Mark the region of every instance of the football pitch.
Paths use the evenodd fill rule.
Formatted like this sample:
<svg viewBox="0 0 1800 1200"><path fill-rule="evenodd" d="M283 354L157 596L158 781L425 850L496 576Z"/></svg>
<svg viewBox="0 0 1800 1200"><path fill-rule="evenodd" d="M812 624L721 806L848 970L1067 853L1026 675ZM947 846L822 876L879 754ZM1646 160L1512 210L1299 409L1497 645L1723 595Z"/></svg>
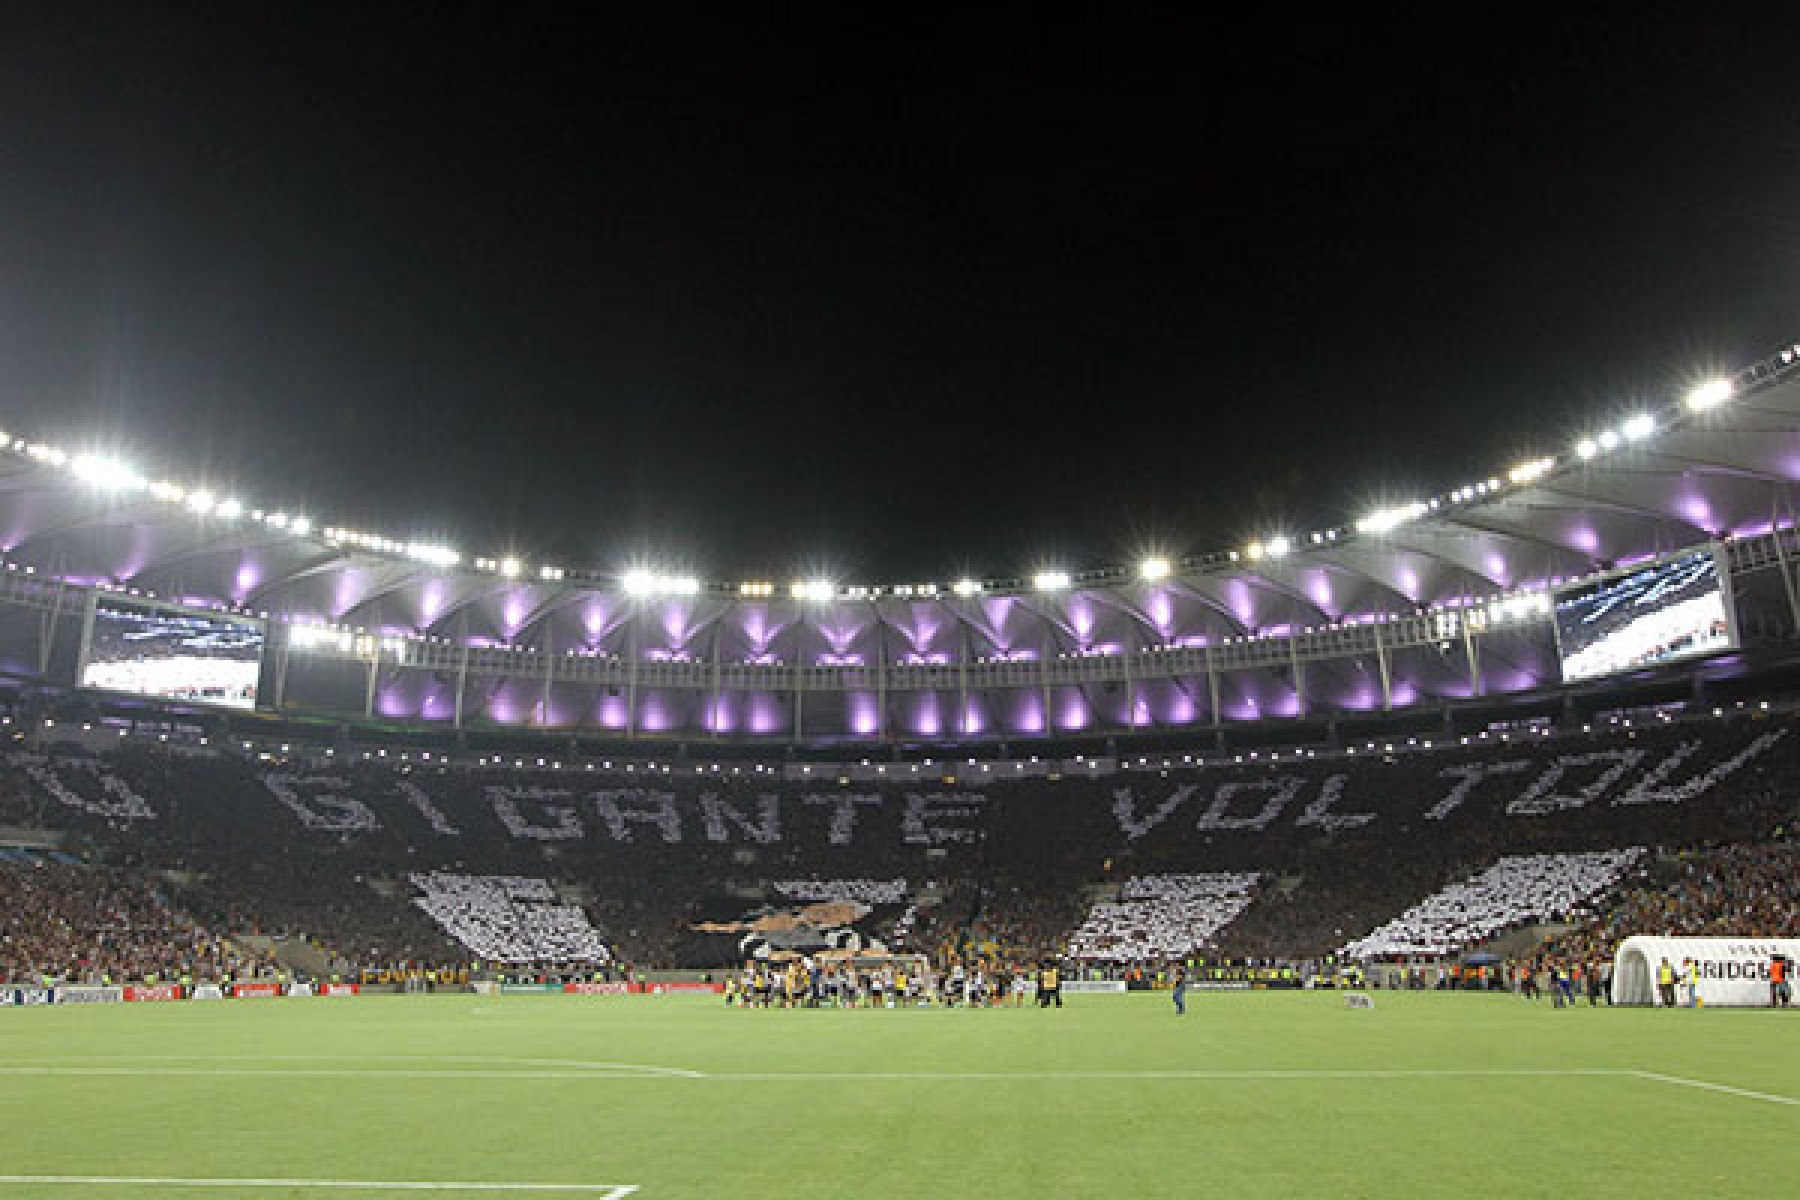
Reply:
<svg viewBox="0 0 1800 1200"><path fill-rule="evenodd" d="M711 997L379 997L0 1010L0 1199L292 1197L504 1196L853 1198L932 1195L991 1199L1232 1194L1385 1197L1491 1191L1509 1196L1790 1195L1800 1179L1800 1013L1553 1009L1503 996L1377 993L1374 1011L1352 1011L1332 993L1195 994L1179 1020L1165 995L1074 995L1063 1010L738 1011Z"/></svg>

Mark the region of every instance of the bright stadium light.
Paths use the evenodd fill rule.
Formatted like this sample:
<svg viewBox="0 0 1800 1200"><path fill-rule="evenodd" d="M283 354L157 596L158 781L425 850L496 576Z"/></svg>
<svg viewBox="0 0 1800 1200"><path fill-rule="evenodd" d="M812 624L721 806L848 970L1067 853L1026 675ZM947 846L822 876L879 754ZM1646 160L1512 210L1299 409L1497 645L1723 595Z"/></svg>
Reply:
<svg viewBox="0 0 1800 1200"><path fill-rule="evenodd" d="M835 590L833 584L826 580L795 581L791 586L790 592L793 598L818 603L824 603L832 599Z"/></svg>
<svg viewBox="0 0 1800 1200"><path fill-rule="evenodd" d="M1643 413L1632 416L1622 427L1622 433L1626 440L1635 441L1653 435L1656 430L1656 423L1654 415L1649 413Z"/></svg>
<svg viewBox="0 0 1800 1200"><path fill-rule="evenodd" d="M1034 574L1033 583L1036 590L1046 592L1060 591L1068 588L1071 583L1071 577L1067 572L1058 570L1045 570Z"/></svg>
<svg viewBox="0 0 1800 1200"><path fill-rule="evenodd" d="M1139 576L1146 581L1154 581L1166 578L1171 573L1171 565L1168 559L1160 556L1154 556L1143 560L1139 565Z"/></svg>
<svg viewBox="0 0 1800 1200"><path fill-rule="evenodd" d="M635 569L625 572L621 578L622 589L628 594L641 596L650 595L656 590L657 580L653 572L641 569Z"/></svg>
<svg viewBox="0 0 1800 1200"><path fill-rule="evenodd" d="M309 533L312 527L311 519L304 516L295 516L290 519L289 526L290 533L303 536Z"/></svg>
<svg viewBox="0 0 1800 1200"><path fill-rule="evenodd" d="M1617 432L1609 430L1601 433L1598 438L1599 448L1604 451L1610 451L1618 447L1621 441L1621 437Z"/></svg>
<svg viewBox="0 0 1800 1200"><path fill-rule="evenodd" d="M1270 558L1280 558L1286 556L1292 548L1290 539L1284 535L1279 535L1270 539L1266 545L1266 551Z"/></svg>
<svg viewBox="0 0 1800 1200"><path fill-rule="evenodd" d="M953 584L952 589L955 595L962 597L969 597L980 594L982 590L982 585L979 581L965 577Z"/></svg>
<svg viewBox="0 0 1800 1200"><path fill-rule="evenodd" d="M215 515L228 520L235 519L243 514L243 504L235 498L226 498L218 503L215 509Z"/></svg>
<svg viewBox="0 0 1800 1200"><path fill-rule="evenodd" d="M765 581L747 581L739 584L739 596L754 598L765 598L773 596L775 588L772 583Z"/></svg>
<svg viewBox="0 0 1800 1200"><path fill-rule="evenodd" d="M1578 457L1583 460L1590 460L1598 454L1600 449L1598 442L1592 437L1582 438L1575 448Z"/></svg>
<svg viewBox="0 0 1800 1200"><path fill-rule="evenodd" d="M523 565L517 557L508 556L500 560L498 566L499 573L505 578L517 578L523 570Z"/></svg>
<svg viewBox="0 0 1800 1200"><path fill-rule="evenodd" d="M188 507L197 513L203 514L210 513L216 505L216 499L210 491L202 489L188 494L186 501Z"/></svg>
<svg viewBox="0 0 1800 1200"><path fill-rule="evenodd" d="M1701 412L1709 410L1728 401L1733 397L1735 390L1732 380L1720 378L1705 382L1692 389L1685 398L1685 405L1690 411Z"/></svg>
<svg viewBox="0 0 1800 1200"><path fill-rule="evenodd" d="M119 491L140 490L148 486L146 480L122 462L104 457L89 455L80 455L71 460L69 468L78 478L102 490L115 492Z"/></svg>
<svg viewBox="0 0 1800 1200"><path fill-rule="evenodd" d="M411 543L404 548L405 556L433 565L446 568L453 567L459 564L461 560L460 553L450 547L420 543Z"/></svg>

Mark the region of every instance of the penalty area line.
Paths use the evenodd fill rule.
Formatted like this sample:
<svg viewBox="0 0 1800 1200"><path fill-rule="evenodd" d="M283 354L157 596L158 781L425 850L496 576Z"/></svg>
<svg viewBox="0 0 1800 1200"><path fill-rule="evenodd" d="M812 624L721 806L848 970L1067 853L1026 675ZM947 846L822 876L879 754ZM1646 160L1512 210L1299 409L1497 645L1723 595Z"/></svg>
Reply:
<svg viewBox="0 0 1800 1200"><path fill-rule="evenodd" d="M286 1178L205 1178L81 1175L0 1175L0 1185L71 1186L77 1187L104 1186L159 1188L291 1188L360 1191L421 1191L485 1193L506 1192L584 1194L604 1200L621 1200L639 1191L636 1185L602 1184L448 1181L374 1181Z"/></svg>
<svg viewBox="0 0 1800 1200"><path fill-rule="evenodd" d="M1716 1092L1753 1100L1787 1106L1800 1106L1800 1098L1791 1097L1761 1092L1713 1082L1641 1070L1633 1070L1628 1073L1637 1078L1669 1085Z"/></svg>

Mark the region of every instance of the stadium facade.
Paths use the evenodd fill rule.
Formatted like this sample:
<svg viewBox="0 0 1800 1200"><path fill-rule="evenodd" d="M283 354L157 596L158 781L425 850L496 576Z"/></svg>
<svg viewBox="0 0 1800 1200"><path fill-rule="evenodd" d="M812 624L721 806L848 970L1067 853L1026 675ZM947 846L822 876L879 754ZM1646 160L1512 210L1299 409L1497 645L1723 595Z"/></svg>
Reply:
<svg viewBox="0 0 1800 1200"><path fill-rule="evenodd" d="M551 731L604 740L966 745L1234 730L1570 696L1575 688L1689 687L1696 678L1751 675L1783 665L1800 633L1799 537L1793 491L1800 474L1800 345L1503 473L1330 530L1277 532L1234 551L1082 574L893 585L709 583L644 570L612 575L463 555L441 546L362 533L199 488L149 479L116 462L5 434L0 467L0 668L16 691L90 689L102 704L189 703L447 731Z"/></svg>

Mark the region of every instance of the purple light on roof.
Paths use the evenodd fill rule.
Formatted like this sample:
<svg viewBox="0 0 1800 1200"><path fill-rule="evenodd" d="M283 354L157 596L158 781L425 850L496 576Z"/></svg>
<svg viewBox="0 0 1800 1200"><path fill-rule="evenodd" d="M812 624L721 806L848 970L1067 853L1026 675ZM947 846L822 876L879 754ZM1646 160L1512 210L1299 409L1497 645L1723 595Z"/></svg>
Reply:
<svg viewBox="0 0 1800 1200"><path fill-rule="evenodd" d="M442 613L446 602L446 588L442 580L432 579L425 584L421 591L420 598L421 623L425 626L433 624Z"/></svg>
<svg viewBox="0 0 1800 1200"><path fill-rule="evenodd" d="M639 727L648 732L665 732L671 728L671 713L663 697L655 693L651 693L642 699L639 716Z"/></svg>
<svg viewBox="0 0 1800 1200"><path fill-rule="evenodd" d="M516 703L503 687L496 689L489 699L487 706L487 715L490 720L503 724L515 724L520 720L520 714Z"/></svg>
<svg viewBox="0 0 1800 1200"><path fill-rule="evenodd" d="M673 645L678 646L685 644L689 631L689 613L685 605L670 603L663 608L661 616L662 627Z"/></svg>
<svg viewBox="0 0 1800 1200"><path fill-rule="evenodd" d="M1085 645L1091 637L1095 626L1095 615L1091 601L1083 594L1071 600L1066 609L1069 623L1079 642Z"/></svg>
<svg viewBox="0 0 1800 1200"><path fill-rule="evenodd" d="M764 693L754 693L749 698L749 726L752 733L765 735L780 732L785 726L785 716L782 705L771 695Z"/></svg>
<svg viewBox="0 0 1800 1200"><path fill-rule="evenodd" d="M1184 689L1177 687L1170 691L1168 703L1165 710L1165 722L1178 725L1193 723L1199 715L1195 699Z"/></svg>
<svg viewBox="0 0 1800 1200"><path fill-rule="evenodd" d="M1504 585L1508 580L1509 573L1507 560L1504 555L1498 552L1489 552L1485 558L1485 566L1489 577Z"/></svg>
<svg viewBox="0 0 1800 1200"><path fill-rule="evenodd" d="M1168 641L1174 618L1174 604L1172 596L1166 589L1157 588L1150 591L1145 600L1144 610L1152 625L1164 640Z"/></svg>
<svg viewBox="0 0 1800 1200"><path fill-rule="evenodd" d="M1704 497L1695 493L1690 493L1681 497L1677 502L1677 509L1688 522L1710 533L1714 531L1715 525L1714 515L1710 505Z"/></svg>
<svg viewBox="0 0 1800 1200"><path fill-rule="evenodd" d="M1301 701L1298 693L1290 692L1282 696L1272 707L1278 716L1290 718L1298 718L1301 714Z"/></svg>
<svg viewBox="0 0 1800 1200"><path fill-rule="evenodd" d="M928 650L942 627L935 606L914 604L909 611L910 625L901 627L913 649L922 653Z"/></svg>
<svg viewBox="0 0 1800 1200"><path fill-rule="evenodd" d="M607 729L624 730L629 724L629 715L626 700L620 695L602 695L597 710L596 718L600 726Z"/></svg>
<svg viewBox="0 0 1800 1200"><path fill-rule="evenodd" d="M515 635L529 614L530 608L529 594L516 590L508 592L502 606L503 627L508 637Z"/></svg>
<svg viewBox="0 0 1800 1200"><path fill-rule="evenodd" d="M1307 594L1320 609L1329 614L1334 606L1334 598L1331 580L1328 574L1323 570L1310 573L1305 586Z"/></svg>
<svg viewBox="0 0 1800 1200"><path fill-rule="evenodd" d="M1059 720L1059 728L1063 730L1078 731L1087 727L1091 719L1091 712L1086 702L1079 693L1074 693L1064 699L1060 707Z"/></svg>
<svg viewBox="0 0 1800 1200"><path fill-rule="evenodd" d="M1577 525L1569 529L1567 536L1570 544L1588 554L1597 554L1601 545L1596 531L1591 526L1583 525Z"/></svg>
<svg viewBox="0 0 1800 1200"><path fill-rule="evenodd" d="M1129 722L1134 727L1146 727L1154 723L1148 699L1140 694L1133 702Z"/></svg>
<svg viewBox="0 0 1800 1200"><path fill-rule="evenodd" d="M979 703L971 697L965 705L962 712L960 733L965 736L978 735L985 731L986 725L985 716Z"/></svg>
<svg viewBox="0 0 1800 1200"><path fill-rule="evenodd" d="M998 596L989 596L978 600L978 608L986 619L988 631L995 641L1002 644L1009 644L1012 639L1006 628L1017 603L1016 597Z"/></svg>
<svg viewBox="0 0 1800 1200"><path fill-rule="evenodd" d="M1773 532L1777 527L1775 523L1768 521L1764 521L1732 530L1732 536L1740 538L1765 536ZM1784 522L1782 528L1786 527Z"/></svg>
<svg viewBox="0 0 1800 1200"><path fill-rule="evenodd" d="M937 737L942 731L942 721L939 696L934 692L927 692L919 694L914 702L912 715L909 725L911 732L918 736L929 737Z"/></svg>
<svg viewBox="0 0 1800 1200"><path fill-rule="evenodd" d="M1355 711L1373 711L1378 705L1378 699L1375 688L1369 684L1364 684L1359 686L1343 699L1342 703L1344 707Z"/></svg>
<svg viewBox="0 0 1800 1200"><path fill-rule="evenodd" d="M1419 702L1419 690L1410 680L1397 679L1392 682L1391 692L1393 704L1397 707L1409 706Z"/></svg>
<svg viewBox="0 0 1800 1200"><path fill-rule="evenodd" d="M1231 579L1225 583L1223 588L1227 609L1246 627L1255 625L1255 599L1253 591L1248 583L1241 579Z"/></svg>
<svg viewBox="0 0 1800 1200"><path fill-rule="evenodd" d="M336 573L333 584L333 599L330 615L333 620L338 620L358 602L362 592L362 572L353 568L346 568Z"/></svg>
<svg viewBox="0 0 1800 1200"><path fill-rule="evenodd" d="M1251 721L1259 719L1261 715L1255 697L1247 697L1236 703L1228 705L1226 710L1229 718L1234 720Z"/></svg>
<svg viewBox="0 0 1800 1200"><path fill-rule="evenodd" d="M861 735L873 735L879 730L879 713L875 697L867 693L858 692L848 694L847 698L850 710L850 727L852 732Z"/></svg>
<svg viewBox="0 0 1800 1200"><path fill-rule="evenodd" d="M383 687L377 697L377 710L380 715L387 718L400 718L410 715L410 704L400 688L396 687Z"/></svg>
<svg viewBox="0 0 1800 1200"><path fill-rule="evenodd" d="M1042 696L1035 691L1027 691L1019 693L1012 715L1011 726L1013 731L1029 734L1038 734L1044 732L1046 722Z"/></svg>
<svg viewBox="0 0 1800 1200"><path fill-rule="evenodd" d="M603 598L597 595L591 595L582 606L581 621L590 642L598 641L608 628L609 622L609 615Z"/></svg>
<svg viewBox="0 0 1800 1200"><path fill-rule="evenodd" d="M246 559L240 563L235 575L235 588L233 594L234 601L241 604L249 593L261 582L261 570L252 560Z"/></svg>
<svg viewBox="0 0 1800 1200"><path fill-rule="evenodd" d="M1419 576L1416 569L1409 564L1403 564L1397 574L1398 589L1415 603L1419 600L1421 588Z"/></svg>

